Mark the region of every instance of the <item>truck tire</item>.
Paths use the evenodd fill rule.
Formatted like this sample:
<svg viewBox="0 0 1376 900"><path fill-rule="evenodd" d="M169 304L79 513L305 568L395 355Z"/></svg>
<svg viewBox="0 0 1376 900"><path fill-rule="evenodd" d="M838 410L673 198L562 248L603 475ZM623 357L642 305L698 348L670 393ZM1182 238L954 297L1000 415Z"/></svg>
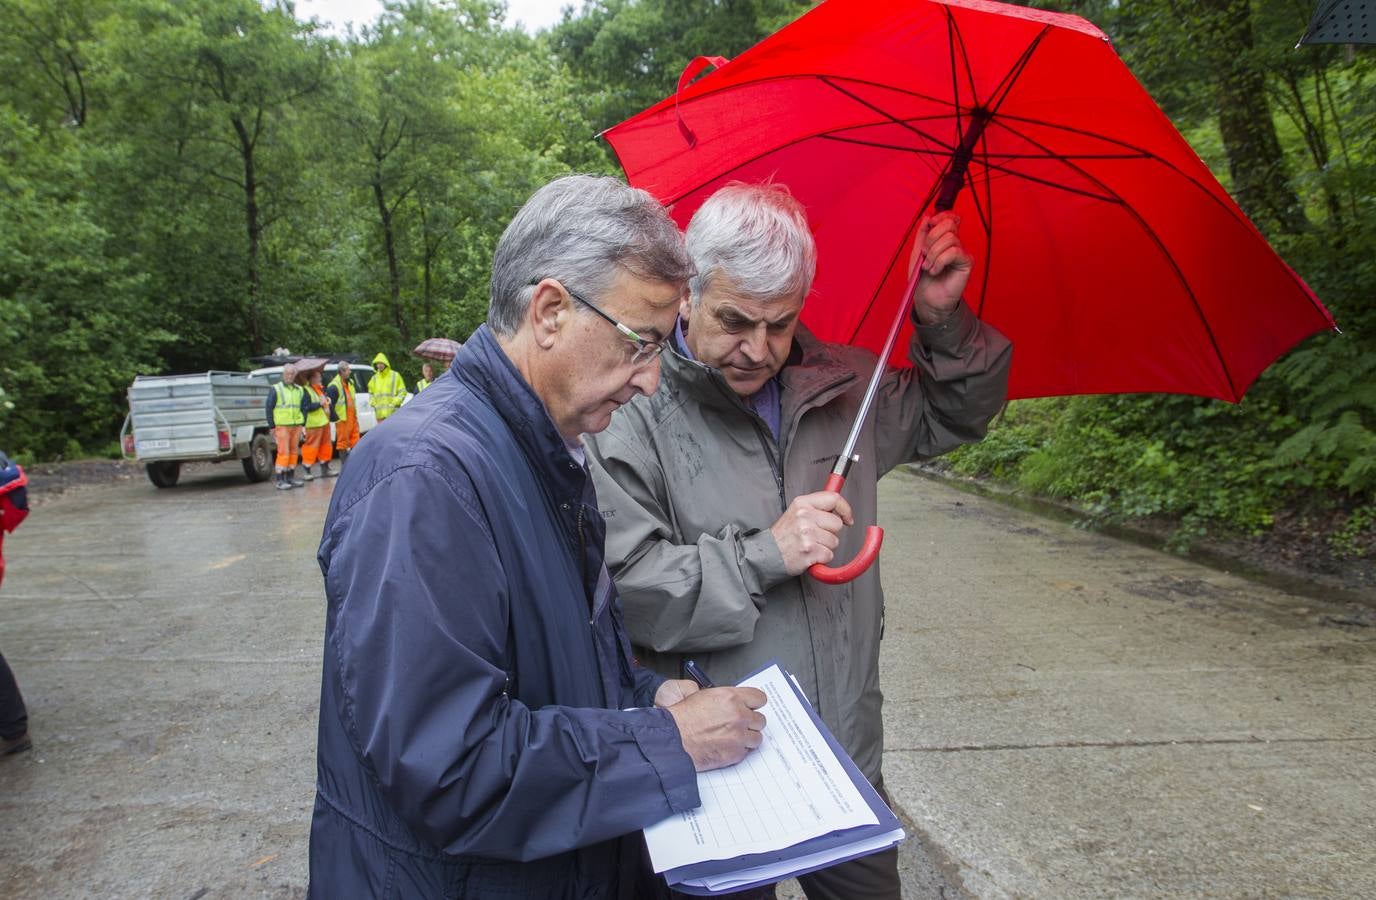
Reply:
<svg viewBox="0 0 1376 900"><path fill-rule="evenodd" d="M181 463L177 461L165 461L163 462L154 462L146 464L146 471L151 482L159 488L169 488L176 485L180 476Z"/></svg>
<svg viewBox="0 0 1376 900"><path fill-rule="evenodd" d="M242 460L243 469L249 482L254 483L260 483L266 481L274 472L275 456L273 442L266 433L259 433L254 436L250 444L250 455Z"/></svg>

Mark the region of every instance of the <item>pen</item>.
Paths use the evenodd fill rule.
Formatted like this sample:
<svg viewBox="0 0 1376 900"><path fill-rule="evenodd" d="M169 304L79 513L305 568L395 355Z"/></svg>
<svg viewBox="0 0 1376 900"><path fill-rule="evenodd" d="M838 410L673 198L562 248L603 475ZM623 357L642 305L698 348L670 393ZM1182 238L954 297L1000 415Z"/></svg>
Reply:
<svg viewBox="0 0 1376 900"><path fill-rule="evenodd" d="M682 666L684 673L702 688L709 688L716 687L714 683L702 668L693 659L688 659L683 662Z"/></svg>

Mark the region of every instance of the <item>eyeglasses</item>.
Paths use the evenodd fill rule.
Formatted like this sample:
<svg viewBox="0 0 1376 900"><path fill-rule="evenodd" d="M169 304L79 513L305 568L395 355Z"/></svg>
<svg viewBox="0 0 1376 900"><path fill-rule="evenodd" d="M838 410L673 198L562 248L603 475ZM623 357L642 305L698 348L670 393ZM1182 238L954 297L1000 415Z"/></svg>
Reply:
<svg viewBox="0 0 1376 900"><path fill-rule="evenodd" d="M637 368L643 368L654 362L664 350L664 343L645 339L627 326L612 317L590 301L565 286L565 289L573 299L593 310L596 314L614 326L619 333L627 339L627 349L634 348L627 360Z"/></svg>

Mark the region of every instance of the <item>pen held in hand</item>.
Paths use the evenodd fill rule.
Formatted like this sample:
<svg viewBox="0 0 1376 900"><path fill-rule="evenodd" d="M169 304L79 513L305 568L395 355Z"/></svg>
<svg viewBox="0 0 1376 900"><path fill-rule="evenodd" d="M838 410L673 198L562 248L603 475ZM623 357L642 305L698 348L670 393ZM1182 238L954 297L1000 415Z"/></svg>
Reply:
<svg viewBox="0 0 1376 900"><path fill-rule="evenodd" d="M702 668L693 659L688 659L683 662L682 666L684 674L696 683L699 687L704 689L715 687L715 684Z"/></svg>

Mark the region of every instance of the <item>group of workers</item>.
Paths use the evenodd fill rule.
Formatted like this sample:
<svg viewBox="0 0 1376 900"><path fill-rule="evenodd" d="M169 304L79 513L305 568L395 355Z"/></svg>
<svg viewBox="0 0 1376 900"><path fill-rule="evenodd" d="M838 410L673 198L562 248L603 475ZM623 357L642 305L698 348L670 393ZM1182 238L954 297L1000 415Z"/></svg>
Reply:
<svg viewBox="0 0 1376 900"><path fill-rule="evenodd" d="M266 407L267 421L273 432L276 449L274 484L278 490L287 490L317 478L334 477L339 473L329 465L337 456L341 467L360 438L356 393L349 362L340 361L335 374L327 385L323 381L324 364L304 371L295 362L283 366L282 378L267 396ZM378 353L373 360L374 373L368 383L371 406L379 423L390 416L403 404L407 394L404 378L391 367L386 354ZM417 387L418 392L432 383L434 375L431 363L423 365L423 376Z"/></svg>
<svg viewBox="0 0 1376 900"><path fill-rule="evenodd" d="M764 693L751 688L702 686L679 673L689 653L724 686L776 659L795 677L820 716L870 781L883 793L879 654L884 602L877 565L847 584L828 584L805 577L809 566L852 559L876 513L878 479L893 466L980 439L1006 397L1011 345L963 302L973 263L948 212L920 224L910 266L922 266L912 302L911 368L887 369L858 443L858 459L841 493L821 491L877 359L867 351L817 340L799 321L818 261L805 210L781 185L727 185L703 203L683 234L652 196L609 177L569 176L544 185L518 211L495 247L487 322L465 343L449 371L358 448L333 490L319 551L327 602L309 896L660 898L673 893L647 866L640 829L700 804L696 772L736 764L761 744L769 712ZM897 852L892 848L800 876L809 900L900 897Z"/></svg>

